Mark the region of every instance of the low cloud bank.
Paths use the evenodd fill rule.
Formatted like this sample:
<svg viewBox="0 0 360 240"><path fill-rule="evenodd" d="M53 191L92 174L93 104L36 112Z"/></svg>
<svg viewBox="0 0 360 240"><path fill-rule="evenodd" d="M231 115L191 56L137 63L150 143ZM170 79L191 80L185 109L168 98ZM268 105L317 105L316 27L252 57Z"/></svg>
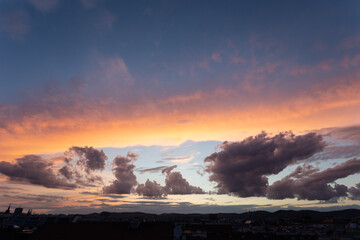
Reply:
<svg viewBox="0 0 360 240"><path fill-rule="evenodd" d="M184 178L180 172L173 172L171 171L177 167L177 165L173 165L162 170L162 173L166 175L165 186L162 186L155 181L151 181L148 179L145 184L139 184L136 190L137 193L146 197L157 198L164 197L169 194L183 194L181 195L190 194L202 194L206 193L199 187L193 186Z"/></svg>

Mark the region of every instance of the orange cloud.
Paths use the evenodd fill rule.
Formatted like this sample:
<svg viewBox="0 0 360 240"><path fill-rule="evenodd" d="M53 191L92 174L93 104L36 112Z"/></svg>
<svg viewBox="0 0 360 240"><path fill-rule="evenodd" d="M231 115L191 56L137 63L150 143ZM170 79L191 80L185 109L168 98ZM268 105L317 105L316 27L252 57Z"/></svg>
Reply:
<svg viewBox="0 0 360 240"><path fill-rule="evenodd" d="M74 145L83 146L87 145L96 147L133 145L138 144L176 144L187 139L200 140L236 140L258 132L262 130L273 131L292 130L299 131L352 124L356 124L360 116L360 98L358 94L360 90L359 72L340 79L330 79L328 85L314 84L307 90L295 92L291 95L278 93L269 87L262 87L269 90L269 95L252 100L250 95L242 95L240 88L226 89L221 88L206 92L201 91L187 95L180 95L158 100L149 100L143 104L135 103L122 111L117 111L116 103L106 104L85 103L81 101L68 108L59 108L64 114L58 112L51 114L47 111L39 112L34 115L27 115L20 117L15 117L6 123L6 128L0 129L0 157L4 160L10 160L26 154L32 154L61 152Z"/></svg>

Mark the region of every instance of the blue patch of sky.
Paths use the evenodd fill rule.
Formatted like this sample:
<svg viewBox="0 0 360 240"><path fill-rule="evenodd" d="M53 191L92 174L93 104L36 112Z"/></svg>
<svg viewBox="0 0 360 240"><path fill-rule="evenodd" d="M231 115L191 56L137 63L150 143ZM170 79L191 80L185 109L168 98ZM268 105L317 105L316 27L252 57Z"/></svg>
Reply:
<svg viewBox="0 0 360 240"><path fill-rule="evenodd" d="M187 141L177 146L143 146L139 145L120 148L101 148L108 157L108 163L105 170L110 170L112 161L117 155L124 156L129 152L132 152L138 154L138 160L132 163L136 166L136 169L147 169L162 166L168 166L177 165L178 167L172 171L180 171L184 178L188 180L190 184L195 185L201 181L201 187L208 191L213 190L213 184L207 181L208 175L201 176L197 171L203 172L204 165L204 159L211 154L216 151L216 146L222 142L216 141L205 141L201 142ZM142 173L135 171L135 174L139 183L143 183L148 179L157 181L159 183L164 184L165 177L166 176L159 171L154 173L150 172ZM172 157L194 157L188 162L172 162L166 159Z"/></svg>

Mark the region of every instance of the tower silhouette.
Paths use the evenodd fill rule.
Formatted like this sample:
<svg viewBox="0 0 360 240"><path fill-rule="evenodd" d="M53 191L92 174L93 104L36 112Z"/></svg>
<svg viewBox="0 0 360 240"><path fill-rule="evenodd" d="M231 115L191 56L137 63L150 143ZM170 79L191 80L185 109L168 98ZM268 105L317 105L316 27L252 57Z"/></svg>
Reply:
<svg viewBox="0 0 360 240"><path fill-rule="evenodd" d="M5 214L10 214L10 211L11 203L10 203L7 210L6 209Z"/></svg>

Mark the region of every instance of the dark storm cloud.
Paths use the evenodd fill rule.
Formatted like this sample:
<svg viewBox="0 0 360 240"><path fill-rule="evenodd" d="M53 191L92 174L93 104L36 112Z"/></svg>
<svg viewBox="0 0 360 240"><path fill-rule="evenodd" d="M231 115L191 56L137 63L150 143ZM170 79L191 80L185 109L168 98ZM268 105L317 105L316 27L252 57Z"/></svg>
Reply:
<svg viewBox="0 0 360 240"><path fill-rule="evenodd" d="M153 198L161 198L167 195L166 194L164 187L163 187L155 181L150 181L149 179L144 183L146 184L139 184L136 189L136 193L143 196Z"/></svg>
<svg viewBox="0 0 360 240"><path fill-rule="evenodd" d="M113 163L114 166L113 171L116 178L117 179L112 182L112 184L103 188L103 192L109 194L129 194L133 188L137 183L136 176L134 175L134 171L135 165L132 164L133 161L137 160L137 155L133 153L129 152L126 157L121 156L117 156L114 160Z"/></svg>
<svg viewBox="0 0 360 240"><path fill-rule="evenodd" d="M58 177L54 172L52 168L53 164L45 159L39 156L33 155L27 155L23 157L16 159L16 163L3 162L5 161L0 162L0 173L8 176L11 181L27 182L32 184L39 185L49 188L53 188L72 189L76 187L76 185L68 182L64 179Z"/></svg>
<svg viewBox="0 0 360 240"><path fill-rule="evenodd" d="M225 142L221 145L222 151L216 152L205 158L205 162L209 163L206 167L205 171L211 174L209 180L217 182L218 194L230 193L241 197L260 196L265 196L268 183L268 175L279 173L289 165L308 158L317 152L322 151L325 146L321 135L314 133L296 136L290 132L281 133L270 138L264 131L255 137L250 137L240 142Z"/></svg>
<svg viewBox="0 0 360 240"><path fill-rule="evenodd" d="M70 148L69 147L69 152L74 154L78 156L80 158L77 163L83 166L84 166L85 170L88 172L96 170L103 170L105 166L105 162L107 159L107 157L103 151L104 150L98 150L92 147L84 146L86 147L80 147L74 146Z"/></svg>
<svg viewBox="0 0 360 240"><path fill-rule="evenodd" d="M297 167L295 171L283 179L274 183L268 187L267 193L267 197L273 199L295 198L313 200L326 200L337 199L340 197L346 197L348 194L348 188L344 185L335 184L334 186L329 185L337 180L353 174L360 173L360 159L352 159L332 168L330 168L320 172L319 169L306 165ZM356 190L351 188L351 192L356 197Z"/></svg>

